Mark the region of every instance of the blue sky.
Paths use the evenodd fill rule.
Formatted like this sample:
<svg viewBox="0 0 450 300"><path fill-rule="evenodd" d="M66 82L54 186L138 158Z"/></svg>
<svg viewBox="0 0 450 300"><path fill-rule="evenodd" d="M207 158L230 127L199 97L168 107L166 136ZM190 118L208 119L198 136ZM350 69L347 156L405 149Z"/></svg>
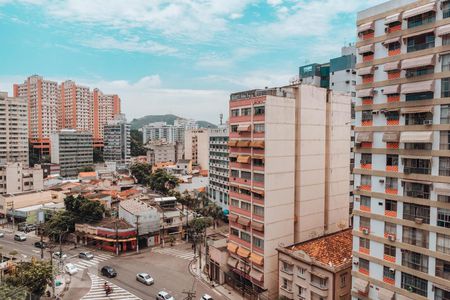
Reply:
<svg viewBox="0 0 450 300"><path fill-rule="evenodd" d="M11 91L11 83L23 81L28 75L39 74L47 78L57 80L71 79L83 84L102 89L106 93L116 93L121 96L123 110L129 119L149 114L173 113L181 116L217 122L219 113L226 113L229 92L285 84L297 74L298 66L306 63L327 61L331 57L338 56L343 45L354 41L356 12L384 1L380 0L207 0L27 0L0 0L0 34L2 38L0 78L0 90Z"/></svg>

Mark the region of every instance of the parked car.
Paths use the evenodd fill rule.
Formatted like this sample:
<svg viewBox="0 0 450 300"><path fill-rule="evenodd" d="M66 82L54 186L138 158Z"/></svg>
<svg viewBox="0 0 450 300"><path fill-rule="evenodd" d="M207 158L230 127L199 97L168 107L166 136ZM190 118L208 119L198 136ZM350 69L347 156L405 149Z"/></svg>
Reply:
<svg viewBox="0 0 450 300"><path fill-rule="evenodd" d="M35 230L36 230L36 225L34 224L21 223L19 224L18 225L18 230L20 231L29 232Z"/></svg>
<svg viewBox="0 0 450 300"><path fill-rule="evenodd" d="M90 260L94 258L94 255L90 252L80 252L79 254L79 258L87 260Z"/></svg>
<svg viewBox="0 0 450 300"><path fill-rule="evenodd" d="M104 276L109 277L107 278L112 278L117 276L117 273L115 269L109 266L103 266L101 270L101 274Z"/></svg>
<svg viewBox="0 0 450 300"><path fill-rule="evenodd" d="M63 260L67 259L67 255L64 253L58 251L53 253L53 258L55 259L59 259Z"/></svg>
<svg viewBox="0 0 450 300"><path fill-rule="evenodd" d="M47 244L45 242L37 241L39 242L35 242L34 245L34 246L38 248L43 249L47 247Z"/></svg>
<svg viewBox="0 0 450 300"><path fill-rule="evenodd" d="M4 237L4 233L2 232L0 232L0 238L3 238Z"/></svg>
<svg viewBox="0 0 450 300"><path fill-rule="evenodd" d="M145 273L138 273L136 276L136 280L147 285L151 285L154 284L154 280L149 274Z"/></svg>
<svg viewBox="0 0 450 300"><path fill-rule="evenodd" d="M156 300L175 300L175 298L168 293L164 291L160 291L156 297Z"/></svg>
<svg viewBox="0 0 450 300"><path fill-rule="evenodd" d="M26 241L27 238L25 234L23 233L16 233L14 236L14 240L19 241Z"/></svg>
<svg viewBox="0 0 450 300"><path fill-rule="evenodd" d="M79 270L74 264L70 263L69 263L64 266L64 271L69 274L72 275L76 274Z"/></svg>
<svg viewBox="0 0 450 300"><path fill-rule="evenodd" d="M201 298L201 300L213 300L213 299L210 295L206 294L204 294Z"/></svg>

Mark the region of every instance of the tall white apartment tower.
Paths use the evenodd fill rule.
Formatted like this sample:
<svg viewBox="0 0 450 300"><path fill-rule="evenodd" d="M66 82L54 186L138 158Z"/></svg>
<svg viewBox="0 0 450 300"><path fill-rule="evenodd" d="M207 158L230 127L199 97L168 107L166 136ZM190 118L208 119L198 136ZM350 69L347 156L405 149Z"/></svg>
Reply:
<svg viewBox="0 0 450 300"><path fill-rule="evenodd" d="M353 299L412 299L416 300L433 299L450 299L450 79L450 1L392 0L358 13L357 22L358 41L357 72L358 76L356 114L355 200L353 242Z"/></svg>
<svg viewBox="0 0 450 300"><path fill-rule="evenodd" d="M104 161L113 161L119 164L128 164L131 158L130 137L130 125L126 121L125 115L121 114L104 126Z"/></svg>
<svg viewBox="0 0 450 300"><path fill-rule="evenodd" d="M15 162L22 163L24 166L28 166L28 116L28 107L26 98L12 97L8 97L7 92L0 92L0 124L2 124L0 127L0 164L4 164L10 162Z"/></svg>

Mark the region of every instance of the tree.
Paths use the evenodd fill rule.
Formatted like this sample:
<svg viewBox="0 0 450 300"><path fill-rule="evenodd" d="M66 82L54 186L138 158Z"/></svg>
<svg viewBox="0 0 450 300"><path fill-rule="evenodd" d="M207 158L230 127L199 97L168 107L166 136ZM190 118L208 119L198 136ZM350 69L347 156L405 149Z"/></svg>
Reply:
<svg viewBox="0 0 450 300"><path fill-rule="evenodd" d="M95 171L93 167L91 166L87 166L82 168L78 171L81 172L91 172Z"/></svg>
<svg viewBox="0 0 450 300"><path fill-rule="evenodd" d="M105 211L104 207L100 202L96 201L92 201L81 196L75 197L71 195L64 199L65 206L67 211L71 213L73 218L76 223L81 222L94 223L100 221L103 217Z"/></svg>
<svg viewBox="0 0 450 300"><path fill-rule="evenodd" d="M130 132L130 141L131 155L132 157L146 155L147 150L145 148L143 144L143 133L137 130L133 129Z"/></svg>
<svg viewBox="0 0 450 300"><path fill-rule="evenodd" d="M5 279L6 283L15 286L21 286L26 287L29 292L39 297L43 295L45 291L48 284L51 283L53 270L50 262L46 261L34 261L30 262L19 262L14 270L12 274Z"/></svg>
<svg viewBox="0 0 450 300"><path fill-rule="evenodd" d="M58 211L45 223L44 228L44 233L48 236L54 241L58 241L61 233L66 231L70 232L74 232L75 228L75 219L73 213L66 211Z"/></svg>
<svg viewBox="0 0 450 300"><path fill-rule="evenodd" d="M158 170L150 175L149 180L149 186L154 190L166 195L169 191L175 188L178 184L178 179L174 176L162 169L158 169Z"/></svg>
<svg viewBox="0 0 450 300"><path fill-rule="evenodd" d="M222 218L223 216L223 212L221 208L216 204L212 202L211 202L203 209L203 213L201 213L205 216L211 217L212 219L213 227L215 230L218 223L218 220Z"/></svg>
<svg viewBox="0 0 450 300"><path fill-rule="evenodd" d="M135 164L131 165L130 169L132 176L134 176L139 184L148 185L150 181L150 177L152 172L152 166L146 163L133 163Z"/></svg>
<svg viewBox="0 0 450 300"><path fill-rule="evenodd" d="M202 233L209 227L212 225L212 221L211 218L207 217L203 217L199 218L196 218L194 219L189 223L190 229L191 230L193 234L198 235Z"/></svg>

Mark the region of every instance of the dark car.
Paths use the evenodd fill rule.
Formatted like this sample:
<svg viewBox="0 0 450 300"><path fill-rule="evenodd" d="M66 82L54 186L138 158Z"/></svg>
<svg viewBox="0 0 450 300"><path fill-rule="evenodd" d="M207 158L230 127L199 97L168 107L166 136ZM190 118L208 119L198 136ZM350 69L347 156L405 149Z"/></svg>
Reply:
<svg viewBox="0 0 450 300"><path fill-rule="evenodd" d="M109 266L104 266L103 268L102 266L101 273L102 275L108 277L108 278L112 278L117 276L117 273L114 268L113 268Z"/></svg>
<svg viewBox="0 0 450 300"><path fill-rule="evenodd" d="M37 241L39 242L35 242L34 245L35 247L43 249L47 247L47 244L45 242Z"/></svg>

